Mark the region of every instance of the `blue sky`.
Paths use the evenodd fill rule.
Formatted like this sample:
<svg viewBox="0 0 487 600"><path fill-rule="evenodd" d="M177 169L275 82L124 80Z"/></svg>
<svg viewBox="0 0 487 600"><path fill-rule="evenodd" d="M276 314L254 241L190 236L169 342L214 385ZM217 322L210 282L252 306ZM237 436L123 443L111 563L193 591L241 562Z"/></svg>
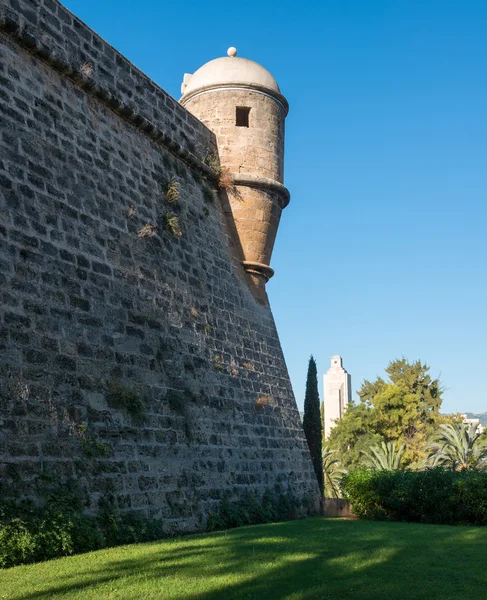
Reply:
<svg viewBox="0 0 487 600"><path fill-rule="evenodd" d="M341 0L314 2L251 1L167 2L152 0L66 0L64 4L177 99L182 76L236 45L240 55L260 62L275 76L291 107L286 126L286 183L292 194L290 206L284 211L272 261L276 274L268 290L298 403L302 407L308 358L311 353L316 357L319 374L327 370L332 354L341 354L356 391L364 378L374 379L394 357L420 358L431 366L433 376L440 376L445 388L443 411L487 411L487 390L483 387L487 365L487 263L486 240L487 214L487 3L483 0Z"/></svg>

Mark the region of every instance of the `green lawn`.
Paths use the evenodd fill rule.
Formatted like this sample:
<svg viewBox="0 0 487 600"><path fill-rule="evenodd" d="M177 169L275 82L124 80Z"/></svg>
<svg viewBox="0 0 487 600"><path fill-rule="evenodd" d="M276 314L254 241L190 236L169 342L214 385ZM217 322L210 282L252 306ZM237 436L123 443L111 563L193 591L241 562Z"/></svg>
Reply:
<svg viewBox="0 0 487 600"><path fill-rule="evenodd" d="M121 547L0 571L0 598L11 600L74 599L178 599L306 600L311 599L412 600L487 599L487 528L435 526L430 525L315 519L249 527L208 535L196 535L172 540Z"/></svg>

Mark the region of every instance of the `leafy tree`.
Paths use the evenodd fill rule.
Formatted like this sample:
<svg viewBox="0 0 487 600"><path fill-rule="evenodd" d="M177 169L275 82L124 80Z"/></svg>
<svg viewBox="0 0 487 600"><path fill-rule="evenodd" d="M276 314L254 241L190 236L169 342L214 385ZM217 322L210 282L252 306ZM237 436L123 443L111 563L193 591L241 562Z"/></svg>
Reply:
<svg viewBox="0 0 487 600"><path fill-rule="evenodd" d="M364 466L376 470L385 470L392 471L401 469L401 465L405 450L405 445L404 443L398 446L395 441L392 442L381 442L380 446L372 446L369 451L361 451L364 459Z"/></svg>
<svg viewBox="0 0 487 600"><path fill-rule="evenodd" d="M355 405L352 401L347 407L344 416L338 420L333 428L327 441L329 448L337 450L337 457L344 468L349 469L361 468L362 458L362 451L367 450L372 446L379 444L382 440L381 435L375 432L373 422L373 411L363 403Z"/></svg>
<svg viewBox="0 0 487 600"><path fill-rule="evenodd" d="M340 484L342 477L348 472L344 469L340 468L336 450L331 450L326 446L324 446L322 452L322 458L324 482L324 496L330 498L337 498L342 496L341 493Z"/></svg>
<svg viewBox="0 0 487 600"><path fill-rule="evenodd" d="M436 433L432 436L427 448L428 454L425 462L427 466L440 466L457 470L487 470L487 439L485 435L480 433L476 424L452 423L441 425Z"/></svg>
<svg viewBox="0 0 487 600"><path fill-rule="evenodd" d="M320 406L318 390L317 373L316 363L312 355L309 361L304 406L304 411L303 426L315 471L321 491L323 492L323 475L321 451L322 447L322 428L320 414Z"/></svg>
<svg viewBox="0 0 487 600"><path fill-rule="evenodd" d="M418 360L410 364L406 359L402 358L391 362L386 369L390 382L386 382L379 378L372 384L366 381L359 392L361 400L375 409L376 431L386 440L397 440L406 443L406 459L410 462L418 460L426 443L428 435L434 430L441 421L440 413L442 389L438 379L432 379L428 373L429 367Z"/></svg>
<svg viewBox="0 0 487 600"><path fill-rule="evenodd" d="M413 466L419 464L425 457L424 449L430 435L442 424L453 419L440 414L443 390L438 379L431 378L428 366L419 360L411 363L403 358L392 361L386 369L388 380L379 377L373 381L364 381L358 393L360 399L357 404L350 403L344 416L335 426L328 441L331 449L336 448L341 462L347 468L359 468L362 461L362 453L383 442L396 442L400 445L405 444L403 459L403 464Z"/></svg>

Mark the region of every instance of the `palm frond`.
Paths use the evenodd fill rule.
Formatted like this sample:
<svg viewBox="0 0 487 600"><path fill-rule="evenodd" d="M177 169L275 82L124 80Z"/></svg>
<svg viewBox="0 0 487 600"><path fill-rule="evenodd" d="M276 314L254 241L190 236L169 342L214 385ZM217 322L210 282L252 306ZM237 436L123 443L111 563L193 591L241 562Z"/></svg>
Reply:
<svg viewBox="0 0 487 600"><path fill-rule="evenodd" d="M369 449L369 451L362 451L364 466L377 470L400 470L402 461L405 451L405 445L404 443L397 447L396 440L392 442L381 442L380 446L374 446Z"/></svg>
<svg viewBox="0 0 487 600"><path fill-rule="evenodd" d="M441 425L437 431L431 438L426 448L427 456L425 461L427 466L440 466L457 470L468 469L487 470L487 439L479 432L477 424L453 423Z"/></svg>
<svg viewBox="0 0 487 600"><path fill-rule="evenodd" d="M343 476L347 473L346 469L339 467L340 462L338 458L336 458L336 450L330 450L328 446L324 446L322 450L322 459L324 479L324 485L325 497L334 497L336 498L341 497L341 492L340 483Z"/></svg>

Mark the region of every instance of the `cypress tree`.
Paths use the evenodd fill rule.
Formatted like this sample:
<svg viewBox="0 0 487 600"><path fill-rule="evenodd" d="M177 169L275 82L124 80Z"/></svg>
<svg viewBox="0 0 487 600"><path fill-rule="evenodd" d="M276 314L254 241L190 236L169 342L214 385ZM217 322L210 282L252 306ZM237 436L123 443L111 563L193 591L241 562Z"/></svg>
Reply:
<svg viewBox="0 0 487 600"><path fill-rule="evenodd" d="M319 400L316 363L312 355L309 360L304 407L303 427L307 440L313 464L320 488L323 494L323 479L322 458L321 454L322 450L322 430L320 412L320 404Z"/></svg>
<svg viewBox="0 0 487 600"><path fill-rule="evenodd" d="M321 403L320 408L320 422L321 432L322 448L326 447L325 446L325 440L324 419L324 399Z"/></svg>

